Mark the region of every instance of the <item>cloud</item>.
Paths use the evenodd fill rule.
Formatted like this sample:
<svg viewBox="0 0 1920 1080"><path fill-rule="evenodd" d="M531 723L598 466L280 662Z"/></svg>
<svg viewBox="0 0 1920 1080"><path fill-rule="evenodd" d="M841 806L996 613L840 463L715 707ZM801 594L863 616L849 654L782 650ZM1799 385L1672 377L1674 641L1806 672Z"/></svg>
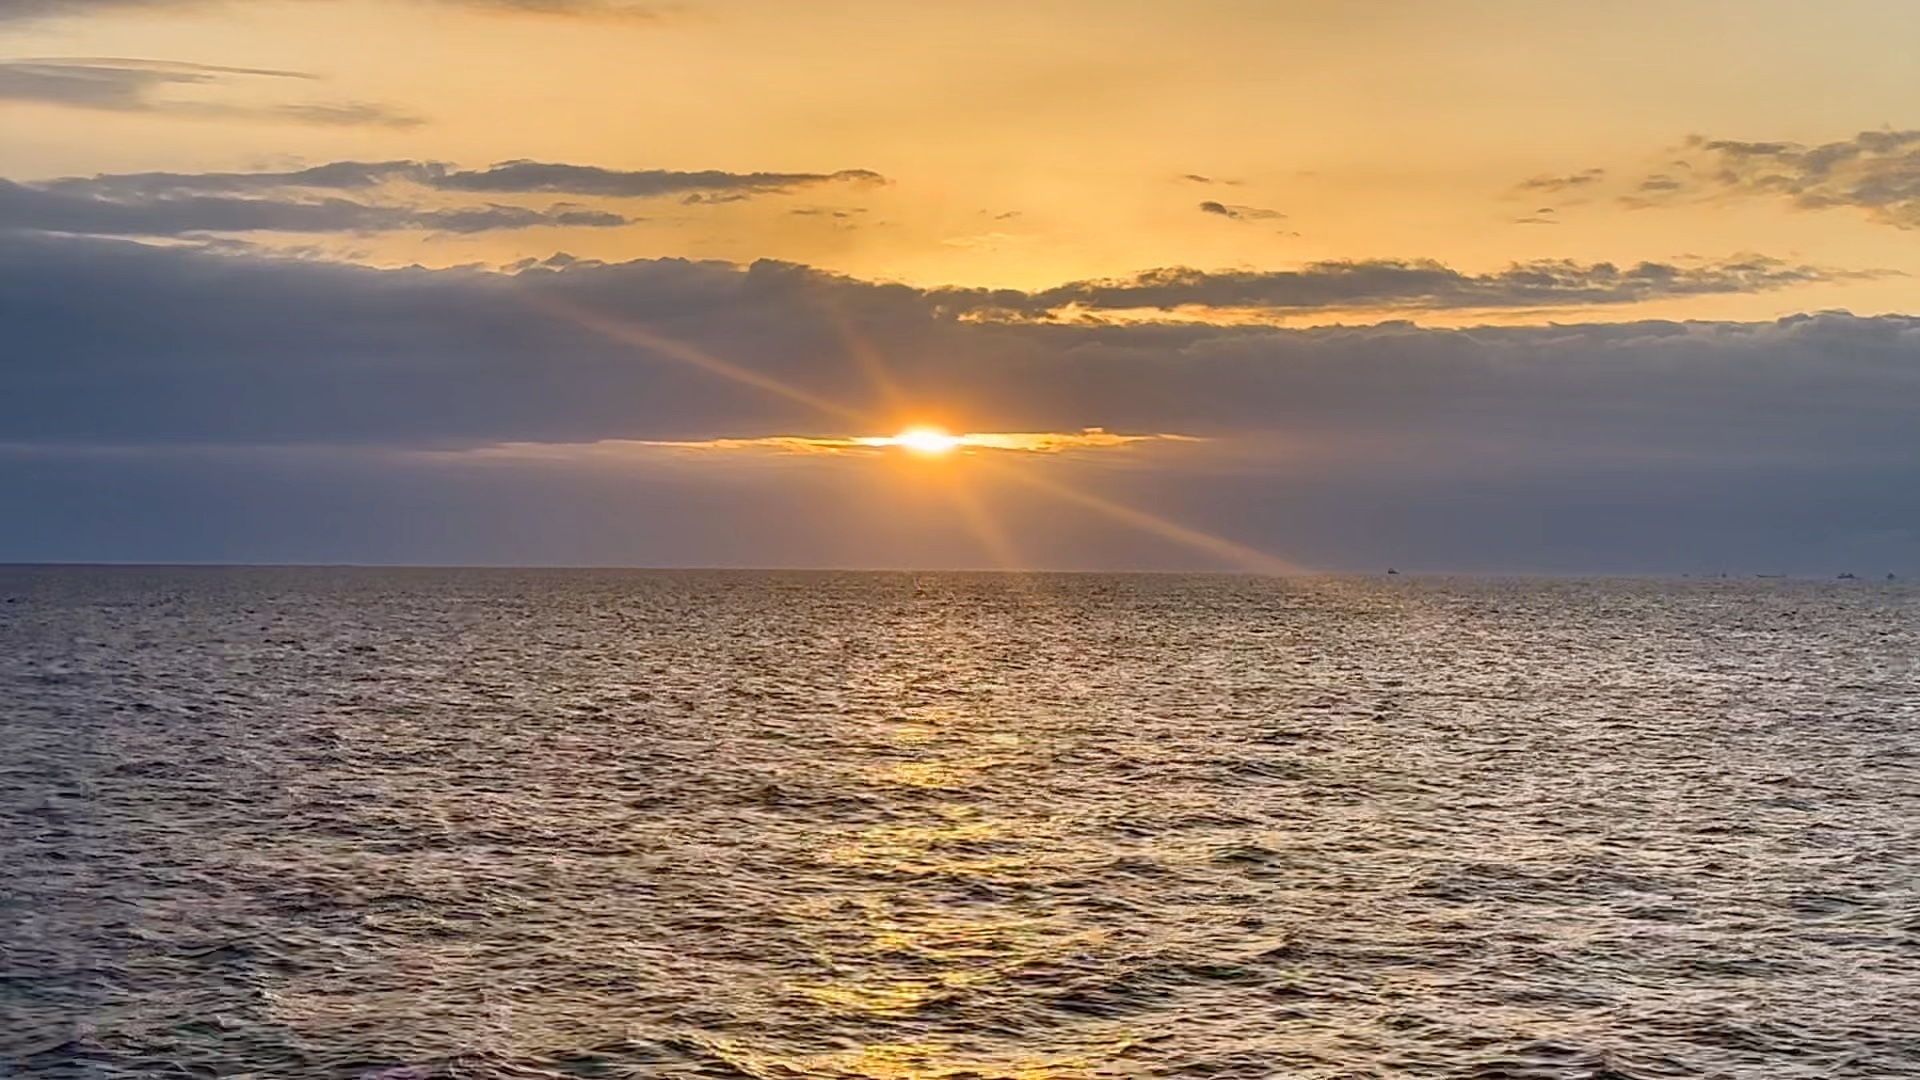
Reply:
<svg viewBox="0 0 1920 1080"><path fill-rule="evenodd" d="M321 126L355 126L401 128L418 127L426 122L424 118L377 103L359 102L355 103L295 103L277 106L265 111L270 115L300 123Z"/></svg>
<svg viewBox="0 0 1920 1080"><path fill-rule="evenodd" d="M655 21L675 16L680 10L680 5L638 2L634 0L425 0L433 3L511 14L565 17L609 17ZM0 0L0 24L59 18L74 18L121 11L205 8L217 9L225 5L219 0Z"/></svg>
<svg viewBox="0 0 1920 1080"><path fill-rule="evenodd" d="M187 0L0 0L0 23L62 17L74 17L130 8L176 6Z"/></svg>
<svg viewBox="0 0 1920 1080"><path fill-rule="evenodd" d="M1599 183L1605 179L1607 172L1604 168L1590 168L1575 173L1560 175L1540 175L1521 182L1516 188L1522 192L1537 192L1558 193L1588 187Z"/></svg>
<svg viewBox="0 0 1920 1080"><path fill-rule="evenodd" d="M308 74L284 70L231 67L129 59L48 59L0 61L0 98L112 110L139 111L155 107L149 92L165 85L199 85L217 82L231 75L289 79L312 79Z"/></svg>
<svg viewBox="0 0 1920 1080"><path fill-rule="evenodd" d="M464 170L439 162L398 160L382 162L343 161L287 171L185 173L157 172L65 178L41 182L34 186L75 194L150 199L200 195L257 194L287 191L357 191L389 185L408 185L440 192L495 195L563 195L575 197L638 198L698 195L702 201L722 201L833 184L875 185L887 180L871 170L851 169L830 173L802 173L651 170L619 170L576 164L512 161L477 170Z"/></svg>
<svg viewBox="0 0 1920 1080"><path fill-rule="evenodd" d="M586 196L642 198L688 192L726 196L785 192L804 187L835 183L882 184L886 179L872 170L852 169L829 173L732 173L714 170L687 172L664 170L613 170L600 167L513 160L484 170L447 172L427 180L428 185L442 190L496 193L561 193Z"/></svg>
<svg viewBox="0 0 1920 1080"><path fill-rule="evenodd" d="M243 106L217 102L169 100L157 95L167 87L215 85L240 77L309 80L316 77L302 72L118 58L103 58L0 61L0 100L114 112L153 113L212 119L278 119L324 126L412 127L424 122L419 118L381 104L309 102L264 106Z"/></svg>
<svg viewBox="0 0 1920 1080"><path fill-rule="evenodd" d="M1208 200L1198 204L1199 210L1203 213L1221 216L1234 220L1273 220L1285 218L1287 215L1274 210L1251 206L1226 204L1216 201Z"/></svg>
<svg viewBox="0 0 1920 1080"><path fill-rule="evenodd" d="M27 186L0 179L0 235L9 230L87 235L177 237L211 233L364 233L403 230L473 233L544 226L605 228L630 224L634 219L600 210L560 205L542 210L498 205L445 208L373 204L344 198L292 199L214 195L181 195L139 199L119 199L83 192Z"/></svg>
<svg viewBox="0 0 1920 1080"><path fill-rule="evenodd" d="M732 173L719 171L621 170L553 163L510 162L479 170L462 170L441 163L402 160L382 162L345 161L286 171L187 173L158 172L69 177L24 183L0 180L0 229L129 236L177 236L206 233L267 232L363 232L413 229L472 232L540 226L615 227L639 219L600 207L564 204L541 209L487 202L476 205L446 205L449 199L545 196L609 199L681 195L689 203L729 202L816 185L880 183L882 178L866 169L828 173ZM350 122L352 115L330 117L335 122Z"/></svg>
<svg viewBox="0 0 1920 1080"><path fill-rule="evenodd" d="M626 322L827 399L863 403L873 396L840 333L855 326L925 398L953 405L957 428L991 431L1168 431L1210 436L1225 428L1336 430L1372 411L1424 413L1437 397L1507 399L1569 417L1610 402L1642 420L1667 409L1749 417L1762 399L1778 407L1782 435L1841 399L1863 415L1912 401L1920 319L1817 316L1766 324L1633 324L1437 332L1403 325L1306 331L1185 324L1127 326L972 322L952 319L947 292L864 282L785 263L728 264L667 259L614 264L556 258L514 274L453 270L390 270L104 241L26 235L0 247L0 325L7 325L18 391L0 402L0 442L45 437L88 439L590 441L606 438L705 438L815 430L828 415L647 346L607 337L600 321ZM274 325L274 360L263 368L257 328ZM248 409L230 408L235 391L258 383ZM1361 294L1342 289L1326 301L1345 305ZM1697 432L1682 425L1668 433L1683 442ZM1903 413L1899 430L1920 439Z"/></svg>
<svg viewBox="0 0 1920 1080"><path fill-rule="evenodd" d="M1093 311L1148 310L1169 311L1187 307L1259 310L1273 312L1332 310L1404 310L1415 311L1532 309L1637 303L1672 297L1760 292L1813 283L1855 279L1880 273L1826 269L1753 255L1717 261L1647 262L1626 266L1557 260L1516 263L1503 270L1473 275L1434 261L1370 260L1317 262L1296 270L1254 271L1206 271L1189 268L1157 269L1121 279L1080 281L1030 293L1001 290L936 290L933 299L955 313L997 312L1012 316L1046 316L1070 307Z"/></svg>
<svg viewBox="0 0 1920 1080"><path fill-rule="evenodd" d="M959 430L1036 433L1179 432L1208 440L1153 454L1032 454L1045 476L1309 562L1517 568L1790 568L1844 556L1857 571L1920 552L1920 317L1819 314L1758 323L1665 322L1430 330L1403 323L1326 329L975 322L951 318L941 293L849 279L790 264L552 260L514 274L367 267L29 234L0 243L0 326L6 326L8 393L0 396L0 558L58 557L909 564L966 557L941 545L965 531L929 516L905 539L882 541L934 503L927 485L856 454L787 455L776 479L746 466L758 455L693 451L618 461L618 443L803 437L851 441L903 427L900 399ZM1064 565L1195 566L1192 553L1142 546L1110 521L1046 549L1078 510L991 488L1022 543ZM849 334L888 366L897 399L850 358ZM573 460L600 444L598 465Z"/></svg>
<svg viewBox="0 0 1920 1080"><path fill-rule="evenodd" d="M679 5L648 3L631 0L435 0L435 2L525 14L573 17L619 17L655 20L671 17L681 10Z"/></svg>
<svg viewBox="0 0 1920 1080"><path fill-rule="evenodd" d="M1695 137L1689 140L1685 180L1662 173L1645 178L1626 205L1641 207L1681 198L1713 197L1775 200L1804 211L1845 208L1863 211L1874 222L1904 229L1920 228L1920 130L1862 132L1848 139L1812 146L1786 142L1755 142Z"/></svg>

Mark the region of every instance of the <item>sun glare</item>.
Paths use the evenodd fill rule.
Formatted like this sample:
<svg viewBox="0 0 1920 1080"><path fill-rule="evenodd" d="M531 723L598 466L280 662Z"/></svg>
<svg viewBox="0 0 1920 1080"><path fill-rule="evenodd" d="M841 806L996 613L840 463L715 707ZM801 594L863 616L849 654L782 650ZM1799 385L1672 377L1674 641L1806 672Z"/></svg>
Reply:
<svg viewBox="0 0 1920 1080"><path fill-rule="evenodd" d="M891 439L892 444L918 454L933 456L949 453L962 443L962 439L939 428L927 426L918 426L904 430Z"/></svg>

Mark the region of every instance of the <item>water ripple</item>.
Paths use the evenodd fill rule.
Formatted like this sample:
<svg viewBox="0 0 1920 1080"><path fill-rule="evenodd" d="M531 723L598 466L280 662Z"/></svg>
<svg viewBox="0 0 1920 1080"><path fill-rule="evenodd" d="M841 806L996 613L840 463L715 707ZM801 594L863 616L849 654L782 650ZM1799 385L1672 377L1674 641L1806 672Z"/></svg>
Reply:
<svg viewBox="0 0 1920 1080"><path fill-rule="evenodd" d="M1222 577L0 569L0 867L0 1074L42 1077L611 1077L1049 1080L1083 1077L1809 1080L1920 1075L1920 595L1903 584L1271 580Z"/></svg>

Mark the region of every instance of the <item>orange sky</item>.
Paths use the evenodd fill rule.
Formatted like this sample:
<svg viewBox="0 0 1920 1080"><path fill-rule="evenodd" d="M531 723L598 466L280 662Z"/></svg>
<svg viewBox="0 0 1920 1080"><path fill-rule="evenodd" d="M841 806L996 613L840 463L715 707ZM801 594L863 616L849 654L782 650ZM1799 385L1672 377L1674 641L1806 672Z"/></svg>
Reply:
<svg viewBox="0 0 1920 1080"><path fill-rule="evenodd" d="M1908 44L1920 36L1920 6L1884 0L1809 5L1772 0L1586 5L1482 2L904 3L690 0L641 13L542 14L453 1L254 0L128 6L0 26L0 61L108 57L283 70L314 78L226 74L157 86L139 109L0 102L0 174L15 181L118 172L281 169L344 160L434 160L471 168L517 158L629 169L821 172L876 170L886 184L832 184L736 202L688 205L675 197L617 201L637 222L616 229L547 227L461 236L402 230L363 235L248 237L382 263L505 264L562 250L587 257L781 258L870 279L1028 288L1162 267L1273 269L1338 259L1435 259L1470 273L1535 259L1633 262L1755 254L1832 269L1895 272L1772 291L1689 297L1580 313L1579 317L1765 318L1807 309L1912 310L1920 292L1914 234L1848 206L1808 211L1779 199L1715 196L1632 210L1618 200L1672 164L1687 136L1826 143L1914 115L1920 92ZM287 104L374 105L407 124L317 124L280 109ZM1604 181L1554 192L1522 183L1603 168ZM1498 321L1566 320L1568 312L1505 312ZM1288 316L1293 323L1369 317L1362 311ZM1425 323L1494 318L1434 313Z"/></svg>

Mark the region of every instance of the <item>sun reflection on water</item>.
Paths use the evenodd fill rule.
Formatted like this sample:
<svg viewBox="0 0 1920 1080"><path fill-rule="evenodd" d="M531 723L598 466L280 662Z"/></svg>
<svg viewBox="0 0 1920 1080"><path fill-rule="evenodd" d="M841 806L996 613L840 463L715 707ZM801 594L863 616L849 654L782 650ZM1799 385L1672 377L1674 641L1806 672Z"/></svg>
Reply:
<svg viewBox="0 0 1920 1080"><path fill-rule="evenodd" d="M1089 1058L1034 1055L1014 1058L982 1048L962 1017L946 1017L945 1009L966 1009L965 999L1029 978L1069 954L1094 946L1105 933L1070 926L1046 906L1002 899L957 903L955 896L1003 897L1050 860L1061 838L1045 819L1022 818L989 810L994 773L1034 761L1040 748L969 708L947 706L875 729L877 760L844 766L846 784L877 791L917 791L893 817L823 837L816 855L819 864L854 877L863 890L856 910L833 903L832 925L858 924L863 930L818 942L821 977L797 980L787 989L857 1027L878 1025L889 1034L841 1051L792 1062L803 1074L894 1080L921 1078L1056 1080L1092 1075L1097 1065ZM824 914L817 900L796 907L795 915Z"/></svg>

